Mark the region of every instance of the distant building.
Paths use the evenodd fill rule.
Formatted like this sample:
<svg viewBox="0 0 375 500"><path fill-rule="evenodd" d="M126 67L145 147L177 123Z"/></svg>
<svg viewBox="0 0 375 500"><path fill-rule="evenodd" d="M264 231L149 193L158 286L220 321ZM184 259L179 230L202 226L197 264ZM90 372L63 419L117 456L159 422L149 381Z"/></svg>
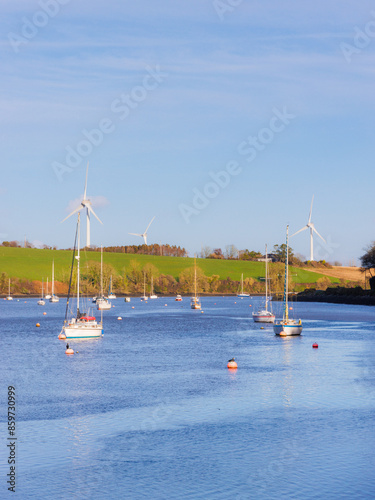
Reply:
<svg viewBox="0 0 375 500"><path fill-rule="evenodd" d="M271 254L267 254L267 262L276 262L277 260L277 256L275 254L269 253ZM257 261L262 262L266 262L266 258L265 255L257 259Z"/></svg>

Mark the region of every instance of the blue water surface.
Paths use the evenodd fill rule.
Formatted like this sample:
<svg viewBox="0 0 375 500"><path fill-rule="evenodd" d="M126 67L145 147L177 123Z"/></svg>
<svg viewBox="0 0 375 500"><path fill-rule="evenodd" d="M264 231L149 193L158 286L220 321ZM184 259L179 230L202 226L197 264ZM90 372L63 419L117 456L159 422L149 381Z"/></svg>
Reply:
<svg viewBox="0 0 375 500"><path fill-rule="evenodd" d="M72 356L65 355L65 342L58 340L65 311L65 302L36 306L37 299L0 301L1 400L0 498L41 499L256 499L336 499L375 498L375 307L306 303L295 304L291 312L302 318L304 326L302 337L282 338L274 336L272 326L254 324L250 315L261 303L261 298L211 297L202 299L203 312L190 310L187 297L181 304L172 298L161 298L145 303L133 298L129 304L118 298L113 309L104 313L104 337L96 340L73 340L68 343L77 352ZM17 398L16 493L7 492L7 387L15 386ZM235 356L239 369L234 372L226 368L227 360ZM319 343L319 349L312 349L313 342Z"/></svg>

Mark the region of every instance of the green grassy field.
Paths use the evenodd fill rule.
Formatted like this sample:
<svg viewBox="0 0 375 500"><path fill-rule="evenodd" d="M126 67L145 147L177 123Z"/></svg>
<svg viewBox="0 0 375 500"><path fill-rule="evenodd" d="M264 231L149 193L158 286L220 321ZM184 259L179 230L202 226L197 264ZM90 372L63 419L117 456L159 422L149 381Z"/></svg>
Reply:
<svg viewBox="0 0 375 500"><path fill-rule="evenodd" d="M5 272L10 278L14 277L31 280L51 279L52 260L55 260L55 277L57 281L67 277L70 270L72 251L14 248L0 247L0 273ZM184 269L193 266L194 260L190 258L152 256L116 253L104 253L104 262L113 266L119 274L123 274L123 269L127 267L133 259L143 266L150 263L157 267L160 273L177 278ZM254 262L205 259L197 259L197 264L207 276L218 275L223 279L229 277L233 280L240 280L242 272L245 278L250 277L258 280L264 277L264 263ZM297 268L292 268L293 280L297 283L314 283L324 275L311 272ZM95 261L100 262L100 252L82 252L81 253L81 265L88 261ZM329 278L333 282L338 282L337 278Z"/></svg>

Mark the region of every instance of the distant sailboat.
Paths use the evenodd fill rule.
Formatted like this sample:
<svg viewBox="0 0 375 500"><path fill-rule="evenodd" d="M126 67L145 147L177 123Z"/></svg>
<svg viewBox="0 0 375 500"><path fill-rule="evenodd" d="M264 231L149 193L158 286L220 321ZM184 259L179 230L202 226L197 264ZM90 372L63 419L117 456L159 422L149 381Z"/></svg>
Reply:
<svg viewBox="0 0 375 500"><path fill-rule="evenodd" d="M111 274L110 280L109 291L108 295L108 299L116 299L116 295L112 292L112 276Z"/></svg>
<svg viewBox="0 0 375 500"><path fill-rule="evenodd" d="M153 287L153 276L151 276L151 282L150 295L150 299L156 299L158 298L156 294L154 294Z"/></svg>
<svg viewBox="0 0 375 500"><path fill-rule="evenodd" d="M254 322L269 323L274 323L275 319L275 315L270 311L268 309L268 300L269 302L268 295L268 261L267 244L265 250L265 277L266 289L265 304L265 308L259 310L255 313L252 314Z"/></svg>
<svg viewBox="0 0 375 500"><path fill-rule="evenodd" d="M70 296L70 282L65 318L61 333L64 333L67 339L72 339L77 338L84 339L97 338L102 336L103 328L103 322L102 317L100 322L96 322L96 318L80 311L80 213L78 213L77 230L77 255L74 260L75 246L73 252L72 273L75 259L77 262L77 306L76 315L74 316L68 321L67 320L68 309Z"/></svg>
<svg viewBox="0 0 375 500"><path fill-rule="evenodd" d="M52 303L56 303L59 302L59 297L54 294L54 262L53 260L52 267L52 294L50 299L48 300Z"/></svg>
<svg viewBox="0 0 375 500"><path fill-rule="evenodd" d="M38 301L37 304L40 305L45 305L44 294L44 284L42 279L42 293L41 297Z"/></svg>
<svg viewBox="0 0 375 500"><path fill-rule="evenodd" d="M194 258L194 295L191 299L191 309L201 309L201 305L200 300L197 294L197 281L196 262L196 258Z"/></svg>
<svg viewBox="0 0 375 500"><path fill-rule="evenodd" d="M98 311L99 310L110 310L112 306L110 302L108 302L108 299L104 296L103 289L103 248L101 245L101 267L100 282L101 286L100 287L100 296L96 298L96 303Z"/></svg>
<svg viewBox="0 0 375 500"><path fill-rule="evenodd" d="M243 272L241 275L241 293L238 294L239 299L240 298L249 297L250 295L246 293L244 293L243 288Z"/></svg>
<svg viewBox="0 0 375 500"><path fill-rule="evenodd" d="M175 301L182 301L182 296L179 294L178 293L175 299Z"/></svg>
<svg viewBox="0 0 375 500"><path fill-rule="evenodd" d="M288 301L288 272L289 262L288 264L289 252L288 242L289 234L289 226L287 226L286 243L286 254L285 267L284 290L284 300L283 307L284 305L283 320L277 320L274 324L274 331L276 335L281 336L296 336L301 334L303 328L301 318L299 321L289 318Z"/></svg>
<svg viewBox="0 0 375 500"><path fill-rule="evenodd" d="M47 276L46 292L45 299L47 300L51 299L51 294L50 296L48 289L49 291L48 286L48 278Z"/></svg>
<svg viewBox="0 0 375 500"><path fill-rule="evenodd" d="M9 278L8 287L8 297L7 295L6 300L11 301L13 300L13 297L11 296L10 287L10 280Z"/></svg>
<svg viewBox="0 0 375 500"><path fill-rule="evenodd" d="M142 301L146 301L148 300L148 296L146 294L146 281L145 272L144 275L144 293L142 297L141 298Z"/></svg>

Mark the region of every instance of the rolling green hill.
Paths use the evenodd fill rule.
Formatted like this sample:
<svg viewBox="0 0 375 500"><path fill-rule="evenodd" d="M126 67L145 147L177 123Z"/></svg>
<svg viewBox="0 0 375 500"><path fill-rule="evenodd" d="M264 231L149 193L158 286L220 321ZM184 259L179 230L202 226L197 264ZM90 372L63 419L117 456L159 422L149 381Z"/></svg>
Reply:
<svg viewBox="0 0 375 500"><path fill-rule="evenodd" d="M57 281L67 278L70 268L72 257L72 252L63 250L48 250L0 247L0 273L5 272L10 278L15 277L32 281L51 278L52 259L55 261L55 277ZM153 256L117 253L104 253L104 262L113 266L119 274L123 274L124 270L132 260L139 262L141 266L150 263L157 267L161 274L171 275L176 279L184 269L193 266L194 259L188 258ZM233 280L239 281L243 272L245 277L251 277L258 280L264 277L264 263L258 262L231 260L197 259L197 264L207 276L217 275L222 279L229 277ZM297 268L291 268L293 279L296 283L313 283L326 275ZM81 251L81 264L90 261L100 262L100 252L89 252ZM339 282L337 278L330 277L331 282Z"/></svg>

